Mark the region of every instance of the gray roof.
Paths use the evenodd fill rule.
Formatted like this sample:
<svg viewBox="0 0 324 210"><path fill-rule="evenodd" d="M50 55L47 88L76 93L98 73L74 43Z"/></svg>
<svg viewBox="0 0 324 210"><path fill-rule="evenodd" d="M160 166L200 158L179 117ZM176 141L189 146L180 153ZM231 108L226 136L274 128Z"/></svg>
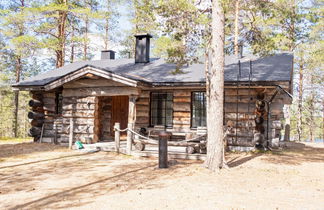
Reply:
<svg viewBox="0 0 324 210"><path fill-rule="evenodd" d="M135 64L134 59L117 59L115 60L105 60L83 61L72 63L64 66L30 78L19 83L13 86L42 86L54 81L68 74L88 66L100 69L108 72L112 72L125 77L136 80L153 84L160 83L190 83L205 82L204 67L204 63L185 66L182 69L182 73L174 74L176 68L175 64L168 63L163 59L151 59L151 62L144 64L139 63ZM241 76L240 81L248 81L250 65L250 59L252 62L252 81L291 81L291 71L293 67L293 55L288 53L282 53L266 57L258 57L250 55L244 57L240 59L241 67ZM237 80L238 70L239 68L237 56L226 56L225 61L225 82L234 82Z"/></svg>

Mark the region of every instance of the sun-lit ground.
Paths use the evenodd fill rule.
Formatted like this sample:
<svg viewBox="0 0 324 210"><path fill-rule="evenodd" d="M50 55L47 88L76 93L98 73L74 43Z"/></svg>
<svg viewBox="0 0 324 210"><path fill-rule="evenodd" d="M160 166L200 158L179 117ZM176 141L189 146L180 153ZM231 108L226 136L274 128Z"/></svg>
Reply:
<svg viewBox="0 0 324 210"><path fill-rule="evenodd" d="M137 158L111 153L101 152L88 154L69 150L63 147L42 143L26 143L8 144L1 142L0 147L0 209L143 209L278 209L323 209L324 199L324 145L318 145L292 143L289 148L284 151L278 151L263 153L231 153L226 155L230 168L215 174L202 167L202 162L178 160L172 161L169 169L157 169L157 159L149 159Z"/></svg>

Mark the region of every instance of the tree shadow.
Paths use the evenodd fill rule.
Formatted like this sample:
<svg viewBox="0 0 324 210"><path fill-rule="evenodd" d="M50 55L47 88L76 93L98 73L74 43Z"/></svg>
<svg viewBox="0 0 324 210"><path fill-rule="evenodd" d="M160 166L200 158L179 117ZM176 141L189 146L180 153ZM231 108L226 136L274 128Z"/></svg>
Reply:
<svg viewBox="0 0 324 210"><path fill-rule="evenodd" d="M299 165L306 162L324 162L324 148L318 147L314 147L301 143L289 142L289 144L282 150L275 150L271 153L274 155L269 156L265 156L261 159L263 160L272 163L277 164L298 165Z"/></svg>
<svg viewBox="0 0 324 210"><path fill-rule="evenodd" d="M46 143L42 143L26 142L26 143L6 144L0 144L0 158L6 158L20 155L24 155L38 152L42 152L58 150L62 150L64 147L57 145L50 144Z"/></svg>
<svg viewBox="0 0 324 210"><path fill-rule="evenodd" d="M2 194L14 193L18 190L27 192L26 189L34 189L42 191L41 195L34 199L22 199L23 203L7 203L4 209L36 209L49 208L53 209L60 208L78 207L94 201L96 196L111 195L123 191L160 188L164 187L164 183L159 181L161 180L180 177L178 172L181 168L190 166L193 161L176 161L176 163L171 164L169 169L157 169L157 165L156 160L146 159L130 159L128 156L105 154L101 152L88 156L67 158L54 161L38 163L29 171L11 176L11 169L4 178L8 180L3 185L7 187L2 190ZM58 180L58 185L61 178L71 177L81 180L62 187L58 186L53 189L41 189L38 183L42 183L41 186L50 178Z"/></svg>
<svg viewBox="0 0 324 210"><path fill-rule="evenodd" d="M228 161L227 160L227 165L231 168L233 168L241 165L253 159L262 155L261 153L250 153L248 156L244 157L235 157Z"/></svg>

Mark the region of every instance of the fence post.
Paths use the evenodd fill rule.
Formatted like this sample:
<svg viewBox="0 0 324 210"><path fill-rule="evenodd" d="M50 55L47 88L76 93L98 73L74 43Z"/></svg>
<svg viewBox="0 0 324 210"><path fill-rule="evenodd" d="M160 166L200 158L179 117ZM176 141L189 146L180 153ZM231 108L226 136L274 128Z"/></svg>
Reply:
<svg viewBox="0 0 324 210"><path fill-rule="evenodd" d="M120 123L116 122L114 128L115 126L115 142L116 152L119 153L120 145L120 130L119 132L120 127Z"/></svg>
<svg viewBox="0 0 324 210"><path fill-rule="evenodd" d="M69 142L69 149L72 149L73 137L73 132L74 128L72 127L74 127L73 122L73 118L70 118L70 127Z"/></svg>
<svg viewBox="0 0 324 210"><path fill-rule="evenodd" d="M126 147L126 151L127 155L131 155L132 145L132 134L130 130L130 129L133 129L133 123L128 123L128 128L129 130L127 130L127 138Z"/></svg>
<svg viewBox="0 0 324 210"><path fill-rule="evenodd" d="M159 134L159 168L168 168L168 149L167 147L168 141L171 135L170 132L162 131Z"/></svg>

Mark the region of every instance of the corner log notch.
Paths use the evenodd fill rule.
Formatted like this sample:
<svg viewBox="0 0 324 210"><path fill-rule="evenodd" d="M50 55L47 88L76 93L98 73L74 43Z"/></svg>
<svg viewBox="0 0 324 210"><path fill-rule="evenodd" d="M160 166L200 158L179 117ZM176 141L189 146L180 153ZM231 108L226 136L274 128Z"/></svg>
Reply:
<svg viewBox="0 0 324 210"><path fill-rule="evenodd" d="M39 93L32 93L32 98L28 103L31 108L31 110L28 114L28 118L31 119L31 123L32 127L30 129L28 133L29 136L34 137L34 142L38 141L39 140L43 129L42 130L44 123L44 117L45 117L43 105L43 95Z"/></svg>

